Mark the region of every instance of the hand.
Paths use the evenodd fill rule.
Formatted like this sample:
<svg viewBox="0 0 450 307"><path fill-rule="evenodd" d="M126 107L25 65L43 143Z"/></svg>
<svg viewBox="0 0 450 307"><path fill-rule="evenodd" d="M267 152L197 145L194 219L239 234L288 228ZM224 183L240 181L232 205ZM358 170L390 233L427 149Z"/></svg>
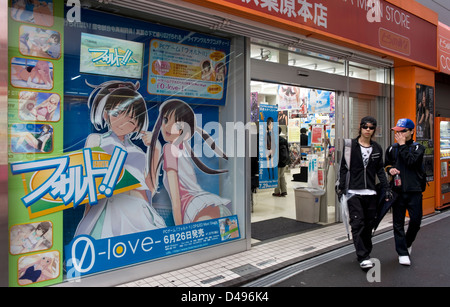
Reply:
<svg viewBox="0 0 450 307"><path fill-rule="evenodd" d="M396 176L394 175L400 174L400 171L397 169L393 167L394 168L390 168L389 173L391 176Z"/></svg>
<svg viewBox="0 0 450 307"><path fill-rule="evenodd" d="M386 202L393 199L393 195L391 189L387 189L385 193L385 200Z"/></svg>
<svg viewBox="0 0 450 307"><path fill-rule="evenodd" d="M404 145L406 142L405 134L400 132L396 132L395 134L395 138L399 145Z"/></svg>
<svg viewBox="0 0 450 307"><path fill-rule="evenodd" d="M142 140L145 146L149 147L151 142L152 136L152 132L150 131L141 131L142 136Z"/></svg>

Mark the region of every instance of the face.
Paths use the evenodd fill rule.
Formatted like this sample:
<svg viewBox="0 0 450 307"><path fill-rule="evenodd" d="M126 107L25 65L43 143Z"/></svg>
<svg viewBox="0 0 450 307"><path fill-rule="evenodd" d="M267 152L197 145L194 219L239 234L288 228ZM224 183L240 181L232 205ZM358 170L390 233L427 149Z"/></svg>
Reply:
<svg viewBox="0 0 450 307"><path fill-rule="evenodd" d="M413 134L413 130L407 129L403 129L405 130L398 131L395 133L399 133L403 135L404 135L405 139L405 141L407 141L411 139Z"/></svg>
<svg viewBox="0 0 450 307"><path fill-rule="evenodd" d="M138 126L137 124L137 120L131 116L132 113L127 114L126 112L119 113L117 110L111 110L113 111L105 112L107 117L109 114L109 119L110 127L117 136L124 136L129 134L135 132Z"/></svg>
<svg viewBox="0 0 450 307"><path fill-rule="evenodd" d="M164 115L161 127L161 132L165 141L171 143L172 143L180 136L182 132L182 128L181 123L177 122L175 122L175 115L176 114L172 113L169 115Z"/></svg>
<svg viewBox="0 0 450 307"><path fill-rule="evenodd" d="M52 95L50 98L49 102L50 102L47 107L49 111L52 111L56 109L57 107L57 105L59 101L59 96L55 95Z"/></svg>
<svg viewBox="0 0 450 307"><path fill-rule="evenodd" d="M370 123L366 123L362 125L361 126L361 135L368 138L371 138L374 133L376 127L372 124Z"/></svg>

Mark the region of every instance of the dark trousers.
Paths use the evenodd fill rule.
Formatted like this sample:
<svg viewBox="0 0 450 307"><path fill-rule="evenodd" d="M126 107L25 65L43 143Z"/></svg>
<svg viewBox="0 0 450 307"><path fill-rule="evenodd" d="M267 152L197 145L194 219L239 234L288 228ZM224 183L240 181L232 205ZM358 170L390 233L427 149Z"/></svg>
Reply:
<svg viewBox="0 0 450 307"><path fill-rule="evenodd" d="M408 254L407 248L411 246L420 228L422 217L422 192L400 192L392 207L393 221L395 244L396 250L399 256L407 256ZM406 210L408 210L410 219L407 231L405 234L404 226L405 222Z"/></svg>
<svg viewBox="0 0 450 307"><path fill-rule="evenodd" d="M370 254L372 250L372 229L377 210L377 195L353 195L347 202L349 211L350 223L352 233L353 241L355 247L357 258L359 262L370 259Z"/></svg>

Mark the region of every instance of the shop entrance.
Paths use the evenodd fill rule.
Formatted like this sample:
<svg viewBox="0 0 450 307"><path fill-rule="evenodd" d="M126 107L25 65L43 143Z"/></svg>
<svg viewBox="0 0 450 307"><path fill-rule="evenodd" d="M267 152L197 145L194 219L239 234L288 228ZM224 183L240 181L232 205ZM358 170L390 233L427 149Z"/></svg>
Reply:
<svg viewBox="0 0 450 307"><path fill-rule="evenodd" d="M287 142L289 150L289 161L285 166L279 167L278 176L283 176L284 180L269 180L265 174L265 157L260 155L254 158L252 177L253 192L252 197L252 238L259 240L295 233L314 228L335 221L335 208L334 185L335 180L334 159L335 127L335 110L337 95L335 91L325 90L252 80L251 85L252 124L259 133L259 139L258 146L266 146L266 140L261 142L261 135L266 133L261 123L264 119L264 110L268 106L273 107L277 112L276 123L275 127L279 127L280 134ZM281 148L281 140L276 148ZM263 149L259 148L258 153L262 153Z"/></svg>
<svg viewBox="0 0 450 307"><path fill-rule="evenodd" d="M276 183L272 186L266 184L268 171L260 169L266 167L266 157L253 158L252 169L252 207L251 218L253 243L302 232L341 220L334 189L337 167L342 156L343 138L355 138L358 134L360 118L369 115L373 116L379 120L375 140L385 148L390 141L389 131L391 106L390 87L390 65L370 65L353 62L337 57L296 50L285 50L268 45L251 44L251 54L250 111L252 124L255 131L259 131L258 148L265 145L265 140L261 141L261 134L267 135L266 126L261 131L261 117L267 109L275 110L278 125L281 129L281 136L287 139L290 151L290 162L281 174L286 180L286 195L277 196ZM305 193L296 193L298 188L320 189L323 194ZM302 144L301 139L302 130L306 132L307 142Z"/></svg>

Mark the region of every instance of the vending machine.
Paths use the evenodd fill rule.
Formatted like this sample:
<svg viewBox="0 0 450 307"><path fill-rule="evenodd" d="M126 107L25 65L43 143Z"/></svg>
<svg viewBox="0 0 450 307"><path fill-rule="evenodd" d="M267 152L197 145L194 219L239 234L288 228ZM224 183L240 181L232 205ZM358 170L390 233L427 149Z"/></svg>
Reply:
<svg viewBox="0 0 450 307"><path fill-rule="evenodd" d="M436 205L436 209L441 209L450 206L450 118L437 117L435 121L435 134L436 138L435 147L435 152L439 154L439 159L436 159L436 171L440 171L436 176L436 195L437 199Z"/></svg>

